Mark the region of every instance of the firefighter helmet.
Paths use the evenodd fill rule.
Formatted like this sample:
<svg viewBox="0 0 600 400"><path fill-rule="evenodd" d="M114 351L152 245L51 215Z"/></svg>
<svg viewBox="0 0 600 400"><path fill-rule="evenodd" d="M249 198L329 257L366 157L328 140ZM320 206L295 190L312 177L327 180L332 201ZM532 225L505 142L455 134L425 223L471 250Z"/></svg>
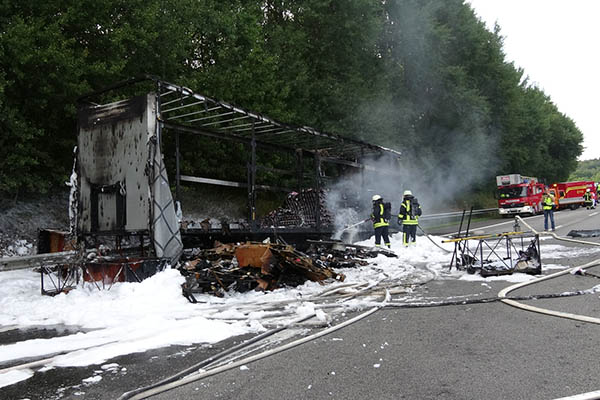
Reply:
<svg viewBox="0 0 600 400"><path fill-rule="evenodd" d="M409 190L405 190L403 194L403 196L412 196L412 192Z"/></svg>
<svg viewBox="0 0 600 400"><path fill-rule="evenodd" d="M381 199L382 197L379 195L375 195L372 197L372 201L376 201Z"/></svg>
<svg viewBox="0 0 600 400"><path fill-rule="evenodd" d="M590 189L588 188L587 187L586 192L590 192Z"/></svg>

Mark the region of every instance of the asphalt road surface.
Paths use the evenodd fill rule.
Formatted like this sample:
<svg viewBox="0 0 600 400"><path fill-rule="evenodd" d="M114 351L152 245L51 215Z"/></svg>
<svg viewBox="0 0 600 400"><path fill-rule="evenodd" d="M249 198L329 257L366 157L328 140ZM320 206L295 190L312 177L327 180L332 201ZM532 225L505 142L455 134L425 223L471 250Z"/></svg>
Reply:
<svg viewBox="0 0 600 400"><path fill-rule="evenodd" d="M408 309L384 308L359 321L333 333L269 357L199 380L152 397L156 399L489 399L553 399L600 390L600 325L526 311L500 302ZM77 386L98 367L57 369L38 374L26 381L0 389L1 399L116 399L124 392L159 380L246 339L231 339L211 347L172 347L110 360L127 369L125 373L106 374L100 383L84 387ZM434 280L417 289L417 294L431 300L492 298L511 283L495 280L486 281ZM588 289L600 284L598 276L565 275L521 288L509 294L520 296L561 293ZM597 293L580 296L529 300L524 303L542 308L600 318L600 301ZM569 231L600 229L600 213L595 210L580 209L555 212L556 234L564 238ZM582 265L600 257L591 245L558 241L546 236L541 244L555 244L581 250L568 258L554 259L542 256L542 264ZM475 222L470 226L473 234L489 234L512 231L514 222L511 218ZM40 332L0 332L0 344L48 334ZM543 231L543 216L524 218L536 230ZM454 233L458 227L449 226L434 233ZM591 267L588 272L600 276L600 267ZM585 238L591 242L600 243L600 238ZM543 270L545 276L558 270Z"/></svg>

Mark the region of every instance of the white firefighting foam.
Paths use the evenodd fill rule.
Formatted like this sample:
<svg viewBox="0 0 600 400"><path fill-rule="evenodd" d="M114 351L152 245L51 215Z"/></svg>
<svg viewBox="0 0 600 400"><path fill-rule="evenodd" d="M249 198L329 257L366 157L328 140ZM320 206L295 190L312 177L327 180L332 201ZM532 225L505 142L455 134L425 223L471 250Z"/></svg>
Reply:
<svg viewBox="0 0 600 400"><path fill-rule="evenodd" d="M340 270L346 277L344 282L331 282L324 286L314 282L308 282L296 288L284 288L269 292L228 293L223 299L209 295L197 295L199 304L191 304L182 296L180 284L185 280L176 269L169 269L139 283L117 283L109 290L99 291L95 286L88 284L70 292L52 297L40 295L39 274L29 270L0 272L0 329L66 326L77 333L46 339L33 339L0 346L0 364L18 364L22 358L50 358L41 368L45 370L55 367L80 366L99 364L118 356L172 345L211 344L239 334L262 332L268 319L263 310L265 304L284 303L289 321L316 310L309 298L339 285L422 282L431 279L485 279L454 270L450 272L447 268L451 255L423 237L417 237L417 244L407 247L402 246L401 234L391 236L391 246L399 258L391 258L383 255L370 259L367 266ZM33 369L0 373L0 387L13 384L33 376ZM348 307L361 309L362 305L378 299L353 299ZM529 275L516 274L496 279L515 281L531 279ZM433 236L434 241L449 250L453 249L453 244L441 244L442 238ZM371 246L374 242L372 238L358 244ZM328 319L322 311L318 310L320 320ZM552 246L553 251L561 251L560 246ZM248 305L256 305L254 310L248 309Z"/></svg>

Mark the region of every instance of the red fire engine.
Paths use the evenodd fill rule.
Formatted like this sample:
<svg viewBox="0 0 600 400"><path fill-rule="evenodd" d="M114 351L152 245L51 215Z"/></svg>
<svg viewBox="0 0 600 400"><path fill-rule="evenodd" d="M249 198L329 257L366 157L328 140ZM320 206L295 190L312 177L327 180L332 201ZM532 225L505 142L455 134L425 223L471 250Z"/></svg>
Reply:
<svg viewBox="0 0 600 400"><path fill-rule="evenodd" d="M551 192L554 192L555 200L558 209L563 209L568 208L575 209L584 205L583 195L588 188L592 194L592 198L596 200L596 187L594 181L577 181L575 182L566 182L556 183L551 186Z"/></svg>
<svg viewBox="0 0 600 400"><path fill-rule="evenodd" d="M501 175L496 177L497 183L499 212L502 216L514 214L529 214L534 215L542 211L542 198L544 191L545 185L538 182L538 178L524 176L517 174L510 174L508 175Z"/></svg>

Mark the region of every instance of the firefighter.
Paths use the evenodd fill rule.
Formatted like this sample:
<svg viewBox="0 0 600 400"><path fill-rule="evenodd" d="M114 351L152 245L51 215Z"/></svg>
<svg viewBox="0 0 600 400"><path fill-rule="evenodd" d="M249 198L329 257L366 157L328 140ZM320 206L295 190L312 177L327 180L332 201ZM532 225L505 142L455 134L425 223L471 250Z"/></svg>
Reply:
<svg viewBox="0 0 600 400"><path fill-rule="evenodd" d="M416 243L416 232L418 224L418 218L422 213L421 208L416 198L415 198L410 190L405 190L403 194L403 199L398 216L398 224L402 226L403 232L403 242L404 246L408 246L411 243Z"/></svg>
<svg viewBox="0 0 600 400"><path fill-rule="evenodd" d="M547 187L542 199L543 208L544 216L544 230L548 232L548 218L550 218L552 231L555 231L555 226L554 217L553 213L555 201L553 196Z"/></svg>
<svg viewBox="0 0 600 400"><path fill-rule="evenodd" d="M586 191L583 196L584 201L584 205L585 205L587 209L593 209L594 207L594 200L593 195L590 190L591 189L587 188Z"/></svg>
<svg viewBox="0 0 600 400"><path fill-rule="evenodd" d="M381 239L383 238L385 244L389 249L391 246L389 235L389 225L390 211L386 209L392 206L388 203L384 203L383 198L379 195L374 195L372 198L372 206L373 204L371 218L375 232L375 247L381 247Z"/></svg>
<svg viewBox="0 0 600 400"><path fill-rule="evenodd" d="M373 229L375 229L375 247L381 247L381 239L383 236L383 241L389 249L391 246L389 235L390 224L391 204L383 202L383 198L377 194L372 198L373 202L373 210L371 213L371 219L373 222Z"/></svg>

